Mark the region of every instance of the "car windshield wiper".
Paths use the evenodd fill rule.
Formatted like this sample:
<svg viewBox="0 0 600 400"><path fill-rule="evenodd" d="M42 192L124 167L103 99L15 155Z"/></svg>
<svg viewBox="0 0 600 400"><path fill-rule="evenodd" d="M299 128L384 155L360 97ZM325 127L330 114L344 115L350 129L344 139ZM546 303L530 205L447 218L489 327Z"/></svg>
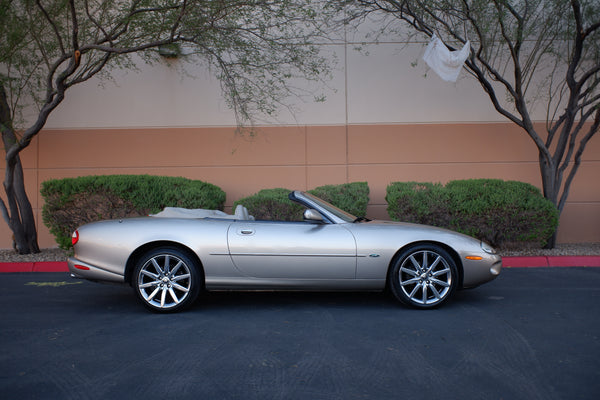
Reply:
<svg viewBox="0 0 600 400"><path fill-rule="evenodd" d="M371 221L370 219L363 217L358 217L352 222L356 223L361 222L367 222Z"/></svg>

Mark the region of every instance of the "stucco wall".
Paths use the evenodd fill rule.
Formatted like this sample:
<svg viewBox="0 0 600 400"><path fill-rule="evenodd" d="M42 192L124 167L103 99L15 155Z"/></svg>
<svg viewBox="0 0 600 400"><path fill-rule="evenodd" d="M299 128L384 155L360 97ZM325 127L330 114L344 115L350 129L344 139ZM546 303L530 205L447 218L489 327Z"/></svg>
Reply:
<svg viewBox="0 0 600 400"><path fill-rule="evenodd" d="M263 188L282 187L293 189L310 189L320 185L359 181L368 181L371 191L368 213L371 218L386 218L385 190L390 181L418 181L445 182L452 179L493 178L521 180L540 186L539 170L534 147L523 133L508 123L470 123L466 124L414 124L301 126L260 127L254 136L237 134L234 128L217 127L196 128L92 129L49 129L44 131L25 152L23 160L27 185L39 222L43 201L39 193L40 183L48 179L97 174L149 174L179 176L203 180L220 186L227 194L226 206L230 207L235 200L254 193ZM595 139L589 145L586 160L577 177L561 221L559 242L600 241L600 188L596 181L600 173L600 140ZM54 241L43 224L39 223L41 247L54 247ZM11 234L3 223L0 233L0 247L9 247Z"/></svg>

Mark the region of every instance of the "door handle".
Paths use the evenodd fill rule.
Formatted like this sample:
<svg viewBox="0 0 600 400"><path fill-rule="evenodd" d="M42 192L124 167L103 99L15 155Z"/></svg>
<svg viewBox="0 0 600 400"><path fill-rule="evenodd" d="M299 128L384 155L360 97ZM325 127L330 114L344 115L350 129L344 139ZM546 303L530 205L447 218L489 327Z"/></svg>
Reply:
<svg viewBox="0 0 600 400"><path fill-rule="evenodd" d="M243 235L250 235L254 234L254 230L249 228L244 228L240 229L239 233Z"/></svg>

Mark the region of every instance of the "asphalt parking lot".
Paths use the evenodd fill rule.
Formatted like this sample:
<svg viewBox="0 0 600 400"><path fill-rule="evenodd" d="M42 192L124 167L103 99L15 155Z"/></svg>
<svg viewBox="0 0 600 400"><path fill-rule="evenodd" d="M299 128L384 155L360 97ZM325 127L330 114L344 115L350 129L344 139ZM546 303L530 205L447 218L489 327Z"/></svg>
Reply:
<svg viewBox="0 0 600 400"><path fill-rule="evenodd" d="M130 288L72 280L66 273L22 273L1 275L0 390L4 399L129 399L133 398L212 399L539 399L596 399L600 390L600 268L505 269L497 280L474 290L459 292L452 302L439 310L423 311L407 309L380 293L219 293L206 295L188 312L171 315L152 314L139 304Z"/></svg>

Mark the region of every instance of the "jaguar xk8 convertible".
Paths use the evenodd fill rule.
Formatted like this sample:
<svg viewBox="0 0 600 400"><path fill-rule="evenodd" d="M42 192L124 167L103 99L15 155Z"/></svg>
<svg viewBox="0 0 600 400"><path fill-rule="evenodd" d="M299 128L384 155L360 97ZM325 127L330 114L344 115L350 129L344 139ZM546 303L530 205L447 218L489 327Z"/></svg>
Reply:
<svg viewBox="0 0 600 400"><path fill-rule="evenodd" d="M418 308L433 308L445 303L457 289L476 287L497 277L501 269L501 259L489 245L471 237L443 229L422 225L357 218L308 193L294 190L289 198L305 207L303 221L291 222L255 220L243 206L237 206L234 216L212 210L166 209L155 216L95 222L82 226L73 233L74 255L67 261L73 277L103 282L117 282L131 285L140 301L151 310L162 312L179 311L191 305L202 291L233 290L291 290L324 291L348 290L382 291L387 288L401 303Z"/></svg>

